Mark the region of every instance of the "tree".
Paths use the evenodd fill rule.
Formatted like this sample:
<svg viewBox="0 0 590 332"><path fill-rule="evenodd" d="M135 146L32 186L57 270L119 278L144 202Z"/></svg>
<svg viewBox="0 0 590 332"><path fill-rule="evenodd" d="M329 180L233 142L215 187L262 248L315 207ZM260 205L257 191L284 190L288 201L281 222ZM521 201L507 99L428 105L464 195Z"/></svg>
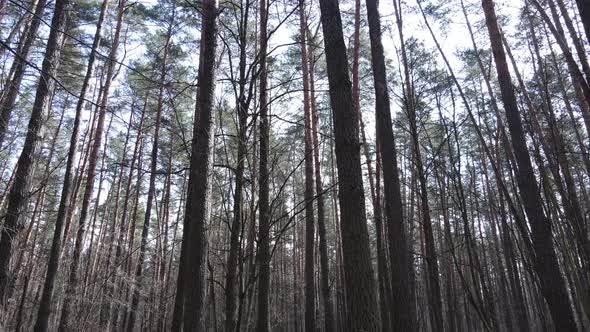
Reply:
<svg viewBox="0 0 590 332"><path fill-rule="evenodd" d="M268 19L268 5L266 0L260 0L260 30L259 34L260 46L260 75L259 79L260 131L259 190L259 239L258 252L259 270L260 268L258 283L258 301L256 330L260 332L269 332L269 304L270 282L271 273L270 268L270 224L271 219L269 197L269 180L270 174L268 162L269 157L270 129L268 109L269 111L268 84L267 57L268 45L267 47L268 35L267 31Z"/></svg>
<svg viewBox="0 0 590 332"><path fill-rule="evenodd" d="M582 21L586 36L586 37L590 42L590 5L587 1L581 0L576 0L576 4Z"/></svg>
<svg viewBox="0 0 590 332"><path fill-rule="evenodd" d="M402 204L397 161L397 154L392 126L384 53L381 38L381 24L377 1L367 0L367 13L369 25L371 44L371 56L375 91L376 129L384 181L385 215L389 224L391 270L392 298L396 300L391 314L392 324L391 328L395 330L411 330L416 323L411 306L413 302L411 290L406 286L410 283L410 273L411 269L407 244L402 209ZM434 311L440 313L440 294L437 301L432 302ZM410 107L411 99L407 91L406 98L406 105ZM434 267L437 267L436 256L428 258L434 261ZM435 329L441 329L442 325L433 325ZM429 281L438 285L438 279ZM442 317L438 318L442 324ZM408 85L405 89L411 89Z"/></svg>
<svg viewBox="0 0 590 332"><path fill-rule="evenodd" d="M0 251L5 274L0 320L1 331L95 330L250 331L284 330L367 331L413 330L484 331L588 330L590 249L584 211L590 210L590 160L588 153L590 76L582 18L574 4L559 0L515 2L504 15L496 17L490 0L483 1L489 23L479 4L461 3L458 9L440 0L393 1L393 17L381 17L376 0L344 2L341 14L338 0L288 3L283 1L181 2L168 0L141 2L75 1L69 3L0 1L0 103L11 107L0 152ZM53 4L67 11L59 31L51 27L50 18L59 16ZM44 57L53 46L51 71L42 71ZM459 9L468 29L459 29L455 20ZM14 216L14 191L21 196ZM491 47L480 44L493 35Z"/></svg>
<svg viewBox="0 0 590 332"><path fill-rule="evenodd" d="M193 129L193 136L184 223L184 233L182 242L180 266L178 273L176 299L172 327L172 331L181 331L181 321L184 331L197 331L202 330L205 317L206 279L206 258L207 244L206 223L209 215L210 201L210 175L212 163L211 145L213 144L213 106L214 98L217 37L217 12L218 4L216 0L208 0L202 4L202 15L201 36L199 60L199 86L197 90L197 104L195 112L195 123Z"/></svg>
<svg viewBox="0 0 590 332"><path fill-rule="evenodd" d="M378 323L374 316L376 304L372 266L369 264L370 258L360 160L360 151L358 123L358 117L353 107L351 83L349 77L347 60L338 1L334 0L321 0L320 5L322 26L326 56L335 141L338 175L339 202L341 214L341 228L348 314L348 328L352 331L377 331Z"/></svg>
<svg viewBox="0 0 590 332"><path fill-rule="evenodd" d="M12 253L12 245L15 238L25 226L19 220L21 213L28 200L31 176L33 168L34 158L40 142L39 134L45 121L47 107L49 106L55 83L54 77L57 71L61 53L61 49L65 36L64 32L67 22L69 0L57 0L55 6L54 13L51 23L51 30L43 59L40 78L37 87L33 106L27 130L24 146L17 163L13 182L8 198L7 211L0 237L0 299L3 303L6 299L10 276L9 265Z"/></svg>
<svg viewBox="0 0 590 332"><path fill-rule="evenodd" d="M10 82L5 88L0 99L0 146L1 148L16 100L25 72L30 51L34 40L37 36L37 34L46 4L46 0L41 0L36 3L35 10L29 23L23 31L24 41L15 54L15 58L12 64L9 75Z"/></svg>
<svg viewBox="0 0 590 332"><path fill-rule="evenodd" d="M305 265L304 271L305 275L305 331L314 331L316 328L315 316L316 312L315 301L315 257L314 253L315 241L315 223L313 203L314 193L313 142L312 129L311 98L309 64L307 45L307 33L306 10L304 1L300 1L299 6L299 16L300 28L299 32L301 55L301 64L303 76L303 89L304 99L303 103L305 132L304 136L305 172L305 192L304 196L305 202Z"/></svg>
<svg viewBox="0 0 590 332"><path fill-rule="evenodd" d="M96 110L97 112L96 128L88 157L88 167L84 192L76 236L74 245L74 249L68 277L68 283L66 291L66 295L60 317L60 329L66 330L72 325L71 309L73 298L79 280L78 270L80 262L86 230L87 222L91 200L93 194L100 149L103 137L104 128L107 111L107 104L110 90L113 80L117 58L117 54L123 25L123 17L126 10L126 0L119 0L117 10L117 17L116 26L111 49L108 57L105 80L101 96L100 102Z"/></svg>
<svg viewBox="0 0 590 332"><path fill-rule="evenodd" d="M488 30L495 63L510 134L518 166L517 181L524 207L531 226L533 246L536 254L534 267L539 279L544 297L550 309L551 315L556 329L564 331L577 331L565 287L563 279L560 273L551 233L551 222L544 213L538 188L525 140L521 118L518 109L500 33L494 8L493 0L482 0L482 5L486 19L486 25Z"/></svg>
<svg viewBox="0 0 590 332"><path fill-rule="evenodd" d="M71 193L74 174L74 163L78 146L79 134L82 110L86 102L86 95L93 72L96 55L100 42L102 27L108 6L108 1L106 0L102 3L91 50L89 57L86 71L76 106L75 115L69 146L63 184L61 192L61 196L55 223L55 227L51 247L51 251L40 304L35 326L35 330L39 332L48 330L50 312L56 276L60 263L60 256L62 245L62 234L67 212L67 208L71 200Z"/></svg>
<svg viewBox="0 0 590 332"><path fill-rule="evenodd" d="M136 283L141 284L142 271L146 253L149 228L151 217L151 213L155 192L158 161L159 144L162 113L164 105L164 94L165 82L167 78L167 68L172 34L175 23L176 7L176 3L172 1L171 17L167 29L163 51L159 80L160 84L157 100L153 139L152 146L150 166L150 175L147 202L141 236L141 243L138 262L136 268L135 275ZM139 304L139 287L135 285L132 299L130 317L128 322L127 329L130 332L134 330L135 319L137 308Z"/></svg>

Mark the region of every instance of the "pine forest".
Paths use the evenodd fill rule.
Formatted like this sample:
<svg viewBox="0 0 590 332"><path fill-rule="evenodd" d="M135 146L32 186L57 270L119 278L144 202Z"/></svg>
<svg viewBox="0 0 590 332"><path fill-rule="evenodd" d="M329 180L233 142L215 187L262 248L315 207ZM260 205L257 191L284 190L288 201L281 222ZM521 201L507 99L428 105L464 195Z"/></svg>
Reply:
<svg viewBox="0 0 590 332"><path fill-rule="evenodd" d="M0 0L0 331L60 331L355 332L590 331L590 0Z"/></svg>

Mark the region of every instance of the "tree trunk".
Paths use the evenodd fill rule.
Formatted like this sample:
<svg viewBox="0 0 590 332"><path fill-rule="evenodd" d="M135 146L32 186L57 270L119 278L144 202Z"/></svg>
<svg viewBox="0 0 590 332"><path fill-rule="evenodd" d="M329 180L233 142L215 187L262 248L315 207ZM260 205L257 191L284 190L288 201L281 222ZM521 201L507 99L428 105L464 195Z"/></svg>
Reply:
<svg viewBox="0 0 590 332"><path fill-rule="evenodd" d="M46 4L47 0L38 0L31 20L28 26L24 29L23 33L24 39L17 51L10 69L9 76L0 100L0 148L5 138L7 128L10 120L25 72L31 48L37 36L37 34Z"/></svg>
<svg viewBox="0 0 590 332"><path fill-rule="evenodd" d="M107 63L106 75L100 103L97 107L98 116L97 125L89 155L87 175L83 200L80 214L79 225L76 236L73 255L68 278L68 282L60 319L59 328L63 330L70 329L72 304L78 282L78 268L86 230L86 223L90 206L90 202L93 194L99 151L101 146L110 88L113 80L117 58L117 54L125 9L126 0L119 0L117 11L117 20L114 37Z"/></svg>
<svg viewBox="0 0 590 332"><path fill-rule="evenodd" d="M189 175L184 224L184 230L179 272L173 321L171 331L181 331L181 321L184 326L184 331L200 331L204 329L206 294L206 261L207 245L206 222L209 217L210 203L210 191L212 164L212 149L214 126L213 115L213 109L215 85L215 70L217 23L217 12L218 4L217 0L208 0L202 3L202 21L198 75L199 81L197 92L197 105L195 114ZM182 307L187 308L184 315Z"/></svg>
<svg viewBox="0 0 590 332"><path fill-rule="evenodd" d="M56 0L53 18L51 24L51 30L42 64L42 68L24 144L23 149L16 165L15 179L9 194L6 215L0 236L0 303L4 303L5 297L10 276L9 272L13 241L24 227L19 218L26 204L30 188L34 162L34 158L40 142L41 130L45 120L47 110L55 83L54 79L60 60L61 50L65 36L64 32L68 20L69 0Z"/></svg>
<svg viewBox="0 0 590 332"><path fill-rule="evenodd" d="M233 216L230 229L230 247L226 265L227 269L225 284L225 332L235 332L236 328L236 317L237 303L239 292L238 283L239 285L238 272L241 268L242 262L240 262L241 250L240 232L242 228L243 214L244 174L247 151L248 103L246 96L246 75L247 47L247 35L250 4L250 0L246 0L245 3L241 2L240 12L239 31L238 35L239 41L239 74L238 91L236 105L238 115L237 152L237 164L235 172L235 185L233 201Z"/></svg>
<svg viewBox="0 0 590 332"><path fill-rule="evenodd" d="M268 17L267 6L268 8L267 0L260 0L260 29L259 34L260 48L259 52L260 56L259 101L260 111L260 132L259 187L259 233L258 256L260 270L258 280L258 301L256 327L256 331L261 332L269 332L269 315L270 272L270 224L271 220L269 198L269 168L268 164L269 152L269 142L270 128L268 110L268 102L267 65L266 61L267 57L267 25Z"/></svg>
<svg viewBox="0 0 590 332"><path fill-rule="evenodd" d="M346 295L348 315L346 329L352 331L378 331L378 321L375 315L376 309L376 299L366 219L364 195L360 158L360 151L358 117L354 109L351 84L348 71L347 53L342 30L342 24L339 7L337 0L321 0L320 5L322 26L323 30L333 122L338 174L339 201L341 216L341 226Z"/></svg>
<svg viewBox="0 0 590 332"><path fill-rule="evenodd" d="M371 42L371 55L375 92L377 137L383 172L384 183L385 215L389 225L389 245L391 265L391 274L393 298L392 325L392 330L408 331L415 328L415 318L410 307L412 300L411 290L408 286L410 282L410 275L409 254L404 225L395 141L393 133L384 55L381 37L381 26L377 0L366 0L369 29L369 34Z"/></svg>
<svg viewBox="0 0 590 332"><path fill-rule="evenodd" d="M513 88L495 12L493 0L482 0L482 5L486 19L486 23L489 34L499 82L510 133L518 167L517 181L521 196L531 227L533 245L536 255L534 263L534 267L539 278L542 292L549 307L555 328L560 331L577 331L573 315L565 288L565 284L560 272L551 234L551 222L545 215L542 207L542 203L524 136L522 124Z"/></svg>
<svg viewBox="0 0 590 332"><path fill-rule="evenodd" d="M136 266L135 277L135 282L130 311L130 315L127 327L127 332L132 332L134 328L136 312L139 302L139 293L141 282L147 244L147 239L149 232L149 227L151 219L151 213L153 201L156 194L155 182L157 174L159 141L161 122L161 117L163 106L164 91L167 69L167 61L172 30L174 23L174 18L175 8L173 8L173 17L168 28L165 45L164 46L161 73L159 81L160 85L156 109L155 125L152 146L150 168L150 175L147 199L141 237L141 241L138 261Z"/></svg>
<svg viewBox="0 0 590 332"><path fill-rule="evenodd" d="M36 332L46 331L48 328L54 287L58 269L59 269L63 227L66 218L68 206L71 199L71 192L74 173L74 164L76 153L78 148L79 130L81 118L81 113L86 101L85 97L93 71L96 57L96 52L99 46L102 27L108 5L108 0L104 0L101 6L101 10L96 29L91 51L89 55L86 74L81 89L79 98L77 103L68 152L66 168L64 178L58 210L50 252L48 266L45 279L35 327Z"/></svg>
<svg viewBox="0 0 590 332"><path fill-rule="evenodd" d="M334 316L329 281L330 275L329 268L327 242L328 242L325 215L325 194L322 181L321 164L319 133L319 116L315 100L315 95L314 58L313 53L309 48L312 43L308 34L308 51L310 86L310 105L312 120L313 133L314 172L315 178L318 226L320 265L320 286L323 300L324 312L324 324L326 332L330 332L334 331Z"/></svg>
<svg viewBox="0 0 590 332"><path fill-rule="evenodd" d="M588 42L590 42L590 1L586 0L576 0L576 4L580 15Z"/></svg>
<svg viewBox="0 0 590 332"><path fill-rule="evenodd" d="M305 179L305 189L304 193L305 207L305 259L304 278L305 300L305 331L316 331L315 306L315 278L314 259L315 225L313 204L314 196L313 144L311 111L310 88L309 63L307 45L307 31L306 8L304 0L300 0L299 5L299 31L301 58L301 63L303 75L303 89L304 99L303 103L305 131L304 137Z"/></svg>

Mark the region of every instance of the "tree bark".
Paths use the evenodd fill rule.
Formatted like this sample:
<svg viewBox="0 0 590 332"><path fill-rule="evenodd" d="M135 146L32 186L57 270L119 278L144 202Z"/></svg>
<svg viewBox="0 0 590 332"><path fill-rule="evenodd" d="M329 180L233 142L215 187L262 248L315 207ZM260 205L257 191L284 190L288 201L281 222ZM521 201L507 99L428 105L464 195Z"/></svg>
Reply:
<svg viewBox="0 0 590 332"><path fill-rule="evenodd" d="M38 0L30 22L23 32L24 40L15 55L9 74L9 82L7 82L0 99L0 148L5 138L7 128L10 120L25 72L30 51L37 34L46 4L46 0Z"/></svg>
<svg viewBox="0 0 590 332"><path fill-rule="evenodd" d="M493 0L481 0L486 20L503 101L510 133L518 167L517 181L521 196L531 227L533 245L536 256L534 262L534 267L539 278L542 292L549 307L556 331L577 331L573 315L565 288L565 284L560 272L551 234L551 222L544 213L536 179L534 173L525 140L522 124L510 75L494 8Z"/></svg>
<svg viewBox="0 0 590 332"><path fill-rule="evenodd" d="M68 19L69 0L56 0L53 18L51 24L51 29L45 54L43 59L42 68L24 144L23 149L16 165L14 181L8 197L8 204L4 221L0 236L0 303L4 303L5 297L10 276L9 267L13 242L25 225L18 221L28 199L35 157L40 141L41 128L45 122L46 113L49 106L53 89L55 85L54 77L60 62L61 50L65 36L64 32Z"/></svg>
<svg viewBox="0 0 590 332"><path fill-rule="evenodd" d="M270 128L268 110L268 86L267 82L268 78L267 67L267 43L268 39L267 30L268 15L267 8L268 7L267 0L260 0L260 29L259 34L260 48L259 52L260 56L259 96L260 116L260 147L259 151L260 155L259 164L259 233L258 256L260 270L258 280L258 301L256 327L256 331L261 332L269 332L269 317L270 269L270 224L271 220L269 198L269 168L268 164L269 152L269 143Z"/></svg>
<svg viewBox="0 0 590 332"><path fill-rule="evenodd" d="M409 287L410 281L410 274L409 254L403 217L402 204L395 143L393 132L384 54L381 36L380 16L376 0L366 0L369 29L369 34L371 42L371 55L375 93L377 137L384 181L385 216L389 224L389 245L391 265L391 278L393 297L394 301L392 315L392 330L409 331L415 329L415 318L410 307L412 300L412 294Z"/></svg>
<svg viewBox="0 0 590 332"><path fill-rule="evenodd" d="M576 0L576 4L582 21L585 33L589 43L590 41L590 1L586 0Z"/></svg>
<svg viewBox="0 0 590 332"><path fill-rule="evenodd" d="M348 71L348 64L346 48L344 41L339 5L337 0L320 0L321 19L324 39L333 122L338 175L339 203L341 214L341 226L347 308L348 312L346 330L353 331L378 331L378 321L375 316L376 308L375 283L372 269L365 209L360 158L360 151L358 117L354 109L351 84Z"/></svg>
<svg viewBox="0 0 590 332"><path fill-rule="evenodd" d="M184 230L178 281L173 321L171 331L181 331L181 320L184 326L184 331L201 331L204 327L207 279L206 281L206 265L207 241L206 226L210 208L210 192L212 164L212 148L214 127L213 120L213 108L215 85L215 70L217 23L217 12L218 4L217 0L207 0L202 3L202 20L198 75L199 81L197 92L197 103L195 114L187 195L184 222Z"/></svg>
<svg viewBox="0 0 590 332"><path fill-rule="evenodd" d="M301 55L301 64L303 76L303 103L305 134L304 132L305 184L304 196L305 204L305 239L304 278L305 300L305 331L315 331L316 327L315 310L316 312L315 299L315 269L314 267L315 225L313 204L314 198L313 146L311 110L309 64L307 45L307 31L306 8L304 0L299 0L299 40Z"/></svg>
<svg viewBox="0 0 590 332"><path fill-rule="evenodd" d="M74 173L74 166L75 158L78 147L79 133L82 110L86 102L86 94L93 71L96 58L96 52L100 44L101 32L108 5L108 0L104 0L101 6L101 10L96 29L91 51L89 57L86 72L76 107L68 151L66 166L57 216L55 222L54 232L50 251L49 260L36 322L34 330L37 332L47 331L48 327L51 310L51 305L56 278L60 263L60 257L62 242L62 235L68 207L71 199L71 192Z"/></svg>
<svg viewBox="0 0 590 332"><path fill-rule="evenodd" d="M87 174L84 195L80 212L79 225L75 240L74 251L68 277L68 282L66 288L66 292L60 318L59 329L64 330L70 329L72 321L71 315L73 298L78 284L78 270L86 229L86 224L90 207L91 199L93 194L99 153L101 146L107 110L107 104L111 85L113 80L117 58L117 53L122 29L123 17L125 12L126 0L119 0L117 11L117 21L112 46L108 58L106 66L106 75L100 102L97 108L98 117L93 141L90 149Z"/></svg>

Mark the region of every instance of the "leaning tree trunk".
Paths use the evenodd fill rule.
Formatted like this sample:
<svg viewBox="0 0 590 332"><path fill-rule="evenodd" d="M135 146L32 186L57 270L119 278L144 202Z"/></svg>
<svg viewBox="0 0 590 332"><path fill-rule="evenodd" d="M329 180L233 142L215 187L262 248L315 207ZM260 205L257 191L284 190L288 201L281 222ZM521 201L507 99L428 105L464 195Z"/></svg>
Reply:
<svg viewBox="0 0 590 332"><path fill-rule="evenodd" d="M36 332L46 331L48 328L54 286L60 262L60 257L62 242L62 234L69 204L70 202L75 158L77 150L80 123L82 110L85 104L85 98L92 75L98 47L100 43L102 26L108 6L108 0L104 0L102 4L91 51L89 55L86 74L81 89L78 101L76 107L75 116L72 128L63 185L57 214L47 270L45 279L35 327Z"/></svg>
<svg viewBox="0 0 590 332"><path fill-rule="evenodd" d="M61 54L61 50L65 36L63 32L66 28L69 0L56 0L47 47L43 60L41 72L25 140L22 152L17 162L13 185L8 196L8 204L5 218L0 237L0 303L3 303L9 283L9 271L13 240L17 237L24 226L19 222L19 218L26 204L30 188L35 154L40 143L41 129L45 121L46 112L50 102L53 89L55 85L54 77L57 71Z"/></svg>
<svg viewBox="0 0 590 332"><path fill-rule="evenodd" d="M7 128L14 108L16 99L19 93L20 87L25 74L29 54L32 46L37 36L37 34L46 4L46 0L38 0L30 22L23 32L24 40L16 52L9 74L9 82L7 82L4 90L0 99L0 148L5 138Z"/></svg>
<svg viewBox="0 0 590 332"><path fill-rule="evenodd" d="M119 0L116 28L112 45L108 58L105 81L103 88L100 104L97 107L96 111L98 115L94 140L90 149L87 174L84 195L80 212L79 226L76 235L72 260L70 267L63 305L59 325L60 330L67 330L72 322L71 319L72 303L78 283L78 269L86 228L86 224L90 207L90 203L93 193L99 153L101 145L107 110L107 104L110 88L113 80L116 64L117 54L125 9L126 0Z"/></svg>
<svg viewBox="0 0 590 332"><path fill-rule="evenodd" d="M552 239L551 222L544 213L538 187L526 143L521 119L510 75L494 8L493 0L482 0L482 4L490 39L508 124L518 166L517 182L525 210L530 223L534 250L536 255L534 262L534 267L539 279L542 293L548 305L556 330L563 331L577 331L571 308L565 288L565 284L560 271Z"/></svg>

